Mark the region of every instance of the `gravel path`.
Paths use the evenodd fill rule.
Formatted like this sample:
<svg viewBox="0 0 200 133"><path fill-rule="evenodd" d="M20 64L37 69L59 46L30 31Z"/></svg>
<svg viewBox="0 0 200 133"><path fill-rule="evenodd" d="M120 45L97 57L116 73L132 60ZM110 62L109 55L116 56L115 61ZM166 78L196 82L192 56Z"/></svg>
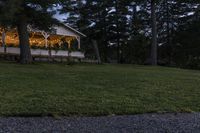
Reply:
<svg viewBox="0 0 200 133"><path fill-rule="evenodd" d="M40 118L41 117L31 118L0 118L0 133L58 133L132 133L136 132L143 133L153 133L157 132L162 133L171 133L175 132L186 133L200 133L200 113L194 113L192 114L146 114L142 115L124 116L120 116L98 117L67 117L59 119L56 119L48 117Z"/></svg>

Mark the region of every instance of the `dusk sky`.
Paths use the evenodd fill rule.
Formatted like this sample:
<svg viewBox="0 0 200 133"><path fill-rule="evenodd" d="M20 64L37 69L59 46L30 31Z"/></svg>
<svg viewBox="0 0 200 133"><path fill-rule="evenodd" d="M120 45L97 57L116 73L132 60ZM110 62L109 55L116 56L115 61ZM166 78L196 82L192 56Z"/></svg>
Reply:
<svg viewBox="0 0 200 133"><path fill-rule="evenodd" d="M60 15L58 12L55 16L54 14L54 17L61 21L63 21L64 18L65 20L67 15L65 14Z"/></svg>

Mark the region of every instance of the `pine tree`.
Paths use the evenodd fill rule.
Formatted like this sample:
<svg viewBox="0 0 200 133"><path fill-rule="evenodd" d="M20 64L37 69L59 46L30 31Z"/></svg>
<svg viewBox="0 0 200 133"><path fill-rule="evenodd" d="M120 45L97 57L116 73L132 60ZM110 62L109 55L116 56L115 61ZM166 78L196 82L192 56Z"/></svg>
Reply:
<svg viewBox="0 0 200 133"><path fill-rule="evenodd" d="M19 36L20 46L20 62L23 64L31 63L32 59L30 50L29 37L27 27L28 23L40 29L44 29L47 30L52 24L57 22L56 20L52 18L53 13L53 7L59 2L56 0L7 0L5 1L1 0L1 7L0 14L1 18L0 21L2 25L9 24L17 28Z"/></svg>
<svg viewBox="0 0 200 133"><path fill-rule="evenodd" d="M194 3L190 3L181 1L171 0L163 0L163 1L159 3L157 15L158 21L158 41L160 45L159 48L159 54L160 60L165 60L165 61L168 65L172 65L174 60L173 59L173 55L175 54L174 49L173 39L176 34L175 33L180 26L183 25L188 25L188 22L192 21L193 15L187 15L191 13L191 12L195 12L196 8L194 8L196 4Z"/></svg>

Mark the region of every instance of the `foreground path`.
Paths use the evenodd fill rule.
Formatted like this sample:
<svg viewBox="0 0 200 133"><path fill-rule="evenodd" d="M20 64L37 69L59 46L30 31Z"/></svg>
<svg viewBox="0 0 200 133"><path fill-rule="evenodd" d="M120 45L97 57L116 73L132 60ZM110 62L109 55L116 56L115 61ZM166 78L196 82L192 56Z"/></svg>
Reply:
<svg viewBox="0 0 200 133"><path fill-rule="evenodd" d="M4 132L8 133L12 132L17 133L70 133L127 133L142 132L151 133L159 132L168 133L177 132L186 133L190 132L195 133L200 133L200 113L194 113L192 114L166 114L162 115L152 114L139 115L129 116L121 116L99 117L94 117L70 118L66 117L61 119L47 118L49 117L41 118L0 118L0 133L4 133Z"/></svg>

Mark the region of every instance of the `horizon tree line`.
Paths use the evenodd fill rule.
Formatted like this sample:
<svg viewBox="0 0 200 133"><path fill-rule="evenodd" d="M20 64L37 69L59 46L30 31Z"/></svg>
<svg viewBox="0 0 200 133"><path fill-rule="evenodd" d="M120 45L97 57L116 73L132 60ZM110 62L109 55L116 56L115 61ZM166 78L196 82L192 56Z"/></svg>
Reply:
<svg viewBox="0 0 200 133"><path fill-rule="evenodd" d="M196 41L189 45L189 40L191 38L198 39L194 37L199 33L192 33L191 28L196 27L199 29L199 6L200 2L197 0L192 1L174 0L149 0L147 1L131 0L122 1L124 0L75 0L43 0L39 1L35 0L5 0L7 1L0 0L0 25L5 27L10 26L17 27L19 36L21 53L20 57L20 61L22 64L31 63L32 61L29 44L29 38L27 29L27 25L30 24L38 28L45 30L49 30L52 25L61 22L51 17L58 11L62 14L66 14L66 18L64 22L81 31L88 36L83 42L87 57L92 57L94 54L93 45L87 45L91 44L92 40L96 40L98 44L100 55L104 62L112 62L116 59L118 63L127 63L159 65L163 64L168 65L184 66L193 62L193 60L197 61L198 54L192 55L194 49L187 50L185 49L188 47L197 47L200 42ZM190 37L190 38L182 38L183 35ZM57 9L58 6L63 8ZM184 57L180 56L184 53ZM181 61L178 61L179 57ZM195 49L197 51L200 49Z"/></svg>

